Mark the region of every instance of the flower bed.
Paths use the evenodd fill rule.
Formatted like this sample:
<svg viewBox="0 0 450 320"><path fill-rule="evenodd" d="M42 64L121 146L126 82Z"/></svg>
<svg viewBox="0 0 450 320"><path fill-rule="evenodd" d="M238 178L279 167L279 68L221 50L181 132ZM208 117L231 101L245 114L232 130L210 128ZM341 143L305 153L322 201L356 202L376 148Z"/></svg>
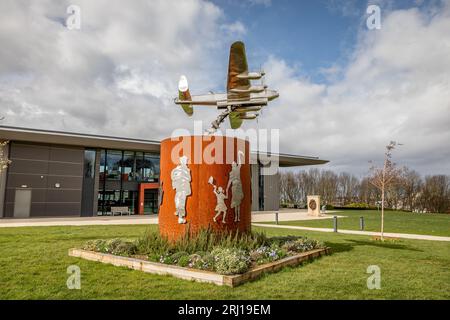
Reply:
<svg viewBox="0 0 450 320"><path fill-rule="evenodd" d="M230 275L223 275L210 271L206 271L185 267L181 267L177 265L171 265L133 258L77 249L69 249L69 256L81 258L92 261L124 267L152 274L166 275L170 275L177 278L193 281L212 283L218 285L224 285L234 287L249 281L256 279L265 273L271 272L275 272L285 267L289 266L293 267L331 252L329 248L322 249L317 249L287 257L279 260L261 265L257 265L248 271L242 274Z"/></svg>
<svg viewBox="0 0 450 320"><path fill-rule="evenodd" d="M92 240L87 242L82 246L83 250L139 259L187 268L210 271L223 275L234 275L243 274L256 267L313 250L325 248L324 244L316 240L293 236L267 238L264 233L258 233L226 235L215 234L209 230L204 230L194 235L188 235L175 242L170 242L163 238L156 232L150 232L136 240L119 239L101 240Z"/></svg>

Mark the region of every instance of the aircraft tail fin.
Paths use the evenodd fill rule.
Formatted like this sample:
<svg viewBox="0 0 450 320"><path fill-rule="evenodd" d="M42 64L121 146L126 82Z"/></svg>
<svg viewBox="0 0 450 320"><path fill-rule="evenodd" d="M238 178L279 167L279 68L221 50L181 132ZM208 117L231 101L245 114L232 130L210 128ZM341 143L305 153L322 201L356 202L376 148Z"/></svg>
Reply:
<svg viewBox="0 0 450 320"><path fill-rule="evenodd" d="M179 100L184 101L190 101L192 100L191 95L189 90L187 78L183 75L180 78L178 86L179 92ZM181 104L181 106L184 111L187 115L192 116L193 112L193 108L191 104L187 103L183 104Z"/></svg>

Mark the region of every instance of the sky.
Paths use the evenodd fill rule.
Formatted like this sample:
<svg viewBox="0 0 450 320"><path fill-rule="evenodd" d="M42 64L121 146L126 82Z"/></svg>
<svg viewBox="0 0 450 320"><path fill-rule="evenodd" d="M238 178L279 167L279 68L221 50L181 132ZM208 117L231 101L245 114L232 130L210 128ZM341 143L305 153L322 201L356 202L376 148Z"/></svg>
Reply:
<svg viewBox="0 0 450 320"><path fill-rule="evenodd" d="M149 139L163 139L179 128L193 129L193 120L204 120L206 125L217 115L217 110L197 107L193 117L189 118L174 104L179 76L183 74L187 76L192 94L223 91L225 87L229 47L236 39L245 41L249 67L256 71L264 69L268 86L279 91L280 97L265 108L257 121L243 123L243 129L266 129L279 130L280 152L318 157L331 161L320 168L363 175L367 172L370 160L379 163L383 160L384 148L392 139L403 144L394 151L393 158L397 164L407 166L424 174L450 174L450 0L378 0L374 1L350 0L289 1L285 0L141 0L125 2L117 0L37 1L1 0L0 8L0 115L5 117L1 125ZM81 13L80 29L69 30L66 26L67 7L72 4L79 6ZM365 12L369 5L378 5L381 13L381 29L369 30L365 22L370 15Z"/></svg>

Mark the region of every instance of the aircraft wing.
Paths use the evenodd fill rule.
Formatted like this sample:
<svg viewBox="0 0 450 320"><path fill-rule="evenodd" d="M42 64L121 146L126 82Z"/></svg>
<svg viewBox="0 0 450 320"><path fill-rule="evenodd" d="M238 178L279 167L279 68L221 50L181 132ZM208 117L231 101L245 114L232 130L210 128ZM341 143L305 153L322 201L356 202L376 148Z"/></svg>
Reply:
<svg viewBox="0 0 450 320"><path fill-rule="evenodd" d="M248 66L246 56L244 43L239 41L234 43L233 43L230 50L227 86L227 93L232 89L247 89L250 87L250 83L249 79L243 78L238 78L237 75L248 73ZM248 93L243 95L239 94L239 98L247 98L251 96ZM233 97L237 94L232 94Z"/></svg>
<svg viewBox="0 0 450 320"><path fill-rule="evenodd" d="M237 75L248 73L248 67L244 43L239 41L232 44L230 51L228 71L227 87L228 97L232 99L250 99L250 93L237 94L228 92L232 89L249 89L251 85L249 78L238 78ZM229 116L230 125L232 129L237 129L242 125L243 119L240 117L243 113L231 112Z"/></svg>
<svg viewBox="0 0 450 320"><path fill-rule="evenodd" d="M219 93L215 94L195 95L190 96L192 95L187 96L186 94L180 93L178 99L175 99L175 104L182 105L186 105L193 106L191 105L212 106L217 106L218 101L226 101L227 99L227 94Z"/></svg>
<svg viewBox="0 0 450 320"><path fill-rule="evenodd" d="M232 112L229 115L229 117L230 125L232 129L236 129L240 127L242 124L243 120L241 117L242 113Z"/></svg>

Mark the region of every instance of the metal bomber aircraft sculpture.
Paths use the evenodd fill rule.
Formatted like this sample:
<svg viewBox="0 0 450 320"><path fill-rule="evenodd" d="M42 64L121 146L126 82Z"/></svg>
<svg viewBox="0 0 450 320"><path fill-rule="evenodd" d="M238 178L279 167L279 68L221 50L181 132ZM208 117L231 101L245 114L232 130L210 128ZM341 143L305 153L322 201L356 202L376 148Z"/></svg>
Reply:
<svg viewBox="0 0 450 320"><path fill-rule="evenodd" d="M231 45L228 71L227 92L218 94L190 95L187 78L181 75L179 83L179 96L174 100L190 117L194 112L193 106L213 106L222 111L204 135L198 136L189 135L180 137L164 139L161 143L161 158L159 224L160 233L170 239L175 240L190 232L196 232L202 229L208 228L216 232L249 232L251 228L251 191L250 144L248 140L214 134L228 116L232 130L239 128L245 120L255 119L262 108L279 95L275 90L268 90L267 85L252 85L250 81L263 79L265 72L248 72L244 42L236 42ZM195 161L201 152L201 159L213 149L217 161ZM193 147L199 139L201 144ZM186 144L190 147L180 148ZM205 135L211 135L205 139Z"/></svg>
<svg viewBox="0 0 450 320"><path fill-rule="evenodd" d="M175 104L181 105L185 113L190 116L194 113L193 106L214 106L223 111L212 123L208 133L214 133L225 119L229 117L231 129L238 129L242 124L243 120L249 120L256 119L259 111L271 101L280 95L274 90L269 90L263 82L259 85L255 85L251 84L251 80L258 80L264 78L265 72L249 72L248 67L245 50L245 44L239 41L232 44L230 50L228 72L227 89L227 93L215 93L200 95L191 95L189 89L187 79L183 74L179 81L179 97L175 99Z"/></svg>

